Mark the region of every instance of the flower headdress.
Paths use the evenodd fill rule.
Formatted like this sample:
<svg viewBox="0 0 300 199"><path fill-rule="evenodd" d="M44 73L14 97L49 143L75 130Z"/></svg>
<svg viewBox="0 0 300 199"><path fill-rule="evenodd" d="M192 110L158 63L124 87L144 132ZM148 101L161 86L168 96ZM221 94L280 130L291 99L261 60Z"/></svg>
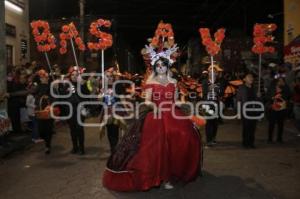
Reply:
<svg viewBox="0 0 300 199"><path fill-rule="evenodd" d="M149 40L150 44L149 45L145 45L145 47L141 52L145 61L147 65L151 64L153 66L160 58L164 58L168 60L170 64L176 63L175 62L177 57L179 56L177 44L175 44L174 35L173 30L171 24L164 23L162 20L158 25L153 38Z"/></svg>
<svg viewBox="0 0 300 199"><path fill-rule="evenodd" d="M173 47L166 49L168 50L163 50L159 52L156 52L153 46L149 45L145 45L145 50L144 52L148 57L151 61L151 65L153 66L160 58L164 58L168 60L170 64L171 64L175 63L176 59L176 57L172 55L177 52L178 48L176 43Z"/></svg>

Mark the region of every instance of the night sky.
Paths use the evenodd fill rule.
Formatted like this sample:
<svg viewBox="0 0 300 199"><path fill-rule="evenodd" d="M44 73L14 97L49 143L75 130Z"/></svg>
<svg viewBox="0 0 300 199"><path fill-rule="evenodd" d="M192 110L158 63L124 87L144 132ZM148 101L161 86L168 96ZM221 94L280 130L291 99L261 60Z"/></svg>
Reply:
<svg viewBox="0 0 300 199"><path fill-rule="evenodd" d="M276 32L281 38L283 23L283 0L268 1L256 0L233 0L229 1L223 0L190 0L172 1L162 0L158 1L136 0L86 0L85 11L86 21L99 17L113 20L113 30L118 37L119 42L125 41L128 45L127 48L134 54L138 54L143 47L147 42L147 38L152 37L159 21L162 20L172 24L175 34L175 40L181 47L185 46L189 39L193 37L200 37L198 31L199 27L210 27L214 32L217 28L224 27L227 29L226 36L230 37L230 30L238 30L242 31L247 35L251 35L253 26L256 23L274 22L278 24L280 30ZM30 0L30 19L46 19L50 21L65 18L79 17L79 3L75 0ZM273 19L267 17L270 14L276 14ZM88 27L89 21L86 25Z"/></svg>

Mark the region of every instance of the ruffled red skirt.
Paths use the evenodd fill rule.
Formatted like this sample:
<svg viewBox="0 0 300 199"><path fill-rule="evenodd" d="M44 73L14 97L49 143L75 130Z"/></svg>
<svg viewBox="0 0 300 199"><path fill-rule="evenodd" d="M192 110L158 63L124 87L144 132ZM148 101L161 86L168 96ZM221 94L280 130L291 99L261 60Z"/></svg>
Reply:
<svg viewBox="0 0 300 199"><path fill-rule="evenodd" d="M172 179L188 182L194 180L198 175L201 163L201 143L200 136L191 121L187 119L183 120L174 118L170 112L164 112L161 119L155 119L152 111L146 117L143 126L139 150L128 163L125 171L118 172L106 169L103 175L103 186L109 189L117 191L144 191L156 186L158 186L163 182L169 181ZM176 110L176 116L183 116L183 114L180 110Z"/></svg>

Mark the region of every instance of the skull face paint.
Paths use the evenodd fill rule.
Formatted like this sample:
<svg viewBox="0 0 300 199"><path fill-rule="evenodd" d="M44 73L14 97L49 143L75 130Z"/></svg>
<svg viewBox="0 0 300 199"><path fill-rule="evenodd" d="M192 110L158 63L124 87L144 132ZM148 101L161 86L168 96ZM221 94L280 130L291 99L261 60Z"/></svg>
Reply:
<svg viewBox="0 0 300 199"><path fill-rule="evenodd" d="M155 71L156 69L156 73L159 75L166 74L168 69L168 68L163 61L159 60L158 62L157 60Z"/></svg>

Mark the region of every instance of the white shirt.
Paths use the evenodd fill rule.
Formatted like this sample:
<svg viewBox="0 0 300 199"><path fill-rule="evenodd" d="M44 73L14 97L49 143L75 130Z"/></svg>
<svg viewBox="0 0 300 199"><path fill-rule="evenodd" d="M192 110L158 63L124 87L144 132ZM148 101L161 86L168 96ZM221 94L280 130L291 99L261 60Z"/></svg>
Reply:
<svg viewBox="0 0 300 199"><path fill-rule="evenodd" d="M29 94L28 96L27 94L26 103L26 104L28 116L35 116L35 107L36 107L35 103L35 99L33 95Z"/></svg>

